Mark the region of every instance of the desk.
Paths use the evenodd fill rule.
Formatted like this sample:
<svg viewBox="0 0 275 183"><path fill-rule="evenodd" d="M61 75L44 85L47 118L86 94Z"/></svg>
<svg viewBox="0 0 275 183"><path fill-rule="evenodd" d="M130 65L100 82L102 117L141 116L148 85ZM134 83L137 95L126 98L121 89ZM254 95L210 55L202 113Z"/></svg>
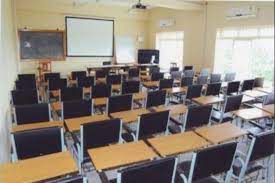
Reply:
<svg viewBox="0 0 275 183"><path fill-rule="evenodd" d="M147 88L158 87L159 85L159 81L145 81L147 82L142 82L142 85Z"/></svg>
<svg viewBox="0 0 275 183"><path fill-rule="evenodd" d="M260 109L256 108L249 108L245 109L240 109L236 111L231 112L238 117L242 118L243 119L248 121L249 120L254 120L263 118L268 117L272 116L271 115L271 114Z"/></svg>
<svg viewBox="0 0 275 183"><path fill-rule="evenodd" d="M114 84L116 85L112 85L112 90L115 91L120 91L121 89L121 84Z"/></svg>
<svg viewBox="0 0 275 183"><path fill-rule="evenodd" d="M147 140L162 157L184 153L196 150L203 147L208 146L210 143L198 135L191 131L187 132L166 136L162 136L153 138Z"/></svg>
<svg viewBox="0 0 275 183"><path fill-rule="evenodd" d="M196 133L210 142L216 144L231 140L245 135L248 133L247 131L240 128L228 122L229 123L225 123L216 125L209 127L204 127L196 129L195 132Z"/></svg>
<svg viewBox="0 0 275 183"><path fill-rule="evenodd" d="M166 110L170 110L170 115L174 116L181 115L186 113L187 107L183 104L178 104L174 105L164 106L153 107L152 109L156 112L164 111Z"/></svg>
<svg viewBox="0 0 275 183"><path fill-rule="evenodd" d="M107 104L107 99L109 98L105 97L101 97L103 98L94 98L93 101L94 106L102 106Z"/></svg>
<svg viewBox="0 0 275 183"><path fill-rule="evenodd" d="M269 94L255 90L249 90L244 92L243 93L243 94L248 96L256 98L263 97Z"/></svg>
<svg viewBox="0 0 275 183"><path fill-rule="evenodd" d="M265 105L259 104L255 104L252 106L256 106L255 107L260 109L273 115L271 116L274 116L274 104Z"/></svg>
<svg viewBox="0 0 275 183"><path fill-rule="evenodd" d="M58 111L61 110L61 102L53 102L52 104L51 102L51 107L54 111Z"/></svg>
<svg viewBox="0 0 275 183"><path fill-rule="evenodd" d="M138 93L134 93L133 96L133 100L142 100L146 99L147 95L147 93L145 92L140 92Z"/></svg>
<svg viewBox="0 0 275 183"><path fill-rule="evenodd" d="M119 144L103 147L93 149L89 149L88 152L89 156L90 156L94 166L97 171L99 171L129 165L131 164L140 162L154 159L157 156L150 147L149 147L142 141L136 141L138 142L133 142L121 144Z"/></svg>
<svg viewBox="0 0 275 183"><path fill-rule="evenodd" d="M15 163L9 163L0 165L0 183L11 183L32 182L36 182L44 180L49 179L55 178L60 176L64 176L68 174L76 173L78 170L75 160L74 160L71 155L68 151L64 152L56 153L29 159L19 161Z"/></svg>
<svg viewBox="0 0 275 183"><path fill-rule="evenodd" d="M199 104L200 105L208 105L222 102L223 100L224 102L224 99L220 97L214 96L202 96L200 97L191 99L194 101L194 102Z"/></svg>
<svg viewBox="0 0 275 183"><path fill-rule="evenodd" d="M87 123L93 122L106 120L111 119L107 116L109 115L94 115L92 116L88 116L76 118L66 119L65 122L66 127L67 125L68 130L72 132L75 131L79 131L80 129L80 125Z"/></svg>
<svg viewBox="0 0 275 183"><path fill-rule="evenodd" d="M42 128L57 127L63 127L63 122L61 121L51 121L47 122L41 122L28 124L24 124L15 126L12 127L12 131L11 131L12 133L15 132L23 131L28 130L38 129Z"/></svg>
<svg viewBox="0 0 275 183"><path fill-rule="evenodd" d="M150 112L150 111L144 108L139 108L141 109L134 109L129 111L125 111L113 113L109 114L114 118L118 118L123 119L121 120L125 123L129 123L137 121L138 117L139 116L143 114L151 113Z"/></svg>
<svg viewBox="0 0 275 183"><path fill-rule="evenodd" d="M255 90L269 94L273 92L274 92L274 88L261 87L257 87L252 90Z"/></svg>
<svg viewBox="0 0 275 183"><path fill-rule="evenodd" d="M249 101L253 101L256 99L254 97L246 96L248 95L243 95L242 102L242 103L251 102Z"/></svg>
<svg viewBox="0 0 275 183"><path fill-rule="evenodd" d="M187 87L175 87L167 89L166 88L167 93L172 94L182 93L186 93L187 91Z"/></svg>
<svg viewBox="0 0 275 183"><path fill-rule="evenodd" d="M149 82L151 80L151 76L147 75L140 75L140 77L138 77L142 80L141 81Z"/></svg>

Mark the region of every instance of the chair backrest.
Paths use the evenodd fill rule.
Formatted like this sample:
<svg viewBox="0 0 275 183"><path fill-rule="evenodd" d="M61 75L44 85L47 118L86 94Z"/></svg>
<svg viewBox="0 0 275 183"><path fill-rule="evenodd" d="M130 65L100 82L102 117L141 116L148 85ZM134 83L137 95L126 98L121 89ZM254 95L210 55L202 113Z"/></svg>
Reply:
<svg viewBox="0 0 275 183"><path fill-rule="evenodd" d="M187 130L206 125L210 124L209 123L212 111L212 105L205 105L203 106L193 106L188 108L187 114L185 118L185 125L184 129Z"/></svg>
<svg viewBox="0 0 275 183"><path fill-rule="evenodd" d="M38 95L37 90L14 90L10 93L12 93L12 97L13 105L22 105L33 104L37 104L38 102Z"/></svg>
<svg viewBox="0 0 275 183"><path fill-rule="evenodd" d="M215 95L213 96L218 95L220 94L220 92L222 83L212 83L207 85L206 96L211 95Z"/></svg>
<svg viewBox="0 0 275 183"><path fill-rule="evenodd" d="M36 79L35 78L35 74L18 74L18 80L21 81L27 81L25 80L31 81L35 81Z"/></svg>
<svg viewBox="0 0 275 183"><path fill-rule="evenodd" d="M141 165L134 165L136 166L126 168L118 171L117 183L166 183L170 183L174 182L177 163L177 159L175 158L166 158L164 159L163 159L151 161Z"/></svg>
<svg viewBox="0 0 275 183"><path fill-rule="evenodd" d="M172 79L176 79L181 80L182 76L182 71L172 71L171 73L171 77Z"/></svg>
<svg viewBox="0 0 275 183"><path fill-rule="evenodd" d="M191 171L189 174L189 181L188 182L198 181L204 178L206 178L213 175L218 174L225 172L228 172L231 168L237 146L237 142L232 142L230 143L213 146L208 148L201 149L193 155L193 157L191 165ZM217 161L217 157L222 157L218 159Z"/></svg>
<svg viewBox="0 0 275 183"><path fill-rule="evenodd" d="M140 81L124 81L122 84L122 94L128 94L135 93L139 93L140 89Z"/></svg>
<svg viewBox="0 0 275 183"><path fill-rule="evenodd" d="M172 79L161 79L159 83L159 90L171 88L173 87L173 84L174 80Z"/></svg>
<svg viewBox="0 0 275 183"><path fill-rule="evenodd" d="M254 81L254 86L252 87L263 87L264 83L264 78L262 77L256 77Z"/></svg>
<svg viewBox="0 0 275 183"><path fill-rule="evenodd" d="M75 71L71 72L72 81L73 80L75 80L79 78L85 78L86 76L86 71Z"/></svg>
<svg viewBox="0 0 275 183"><path fill-rule="evenodd" d="M28 90L35 89L37 88L36 83L36 81L34 80L18 80L14 83L16 84L16 89L19 90Z"/></svg>
<svg viewBox="0 0 275 183"><path fill-rule="evenodd" d="M272 131L261 133L255 136L252 141L252 149L249 161L253 161L265 158L271 156L275 151L274 146L275 148L275 140L274 142L275 137L275 133L274 128Z"/></svg>
<svg viewBox="0 0 275 183"><path fill-rule="evenodd" d="M110 97L111 95L111 85L100 83L102 84L97 84L93 86L95 87L92 87L92 98Z"/></svg>
<svg viewBox="0 0 275 183"><path fill-rule="evenodd" d="M109 145L114 143L118 143L120 140L121 133L122 129L122 123L120 119L112 119L108 120L100 121L88 123L81 125L81 141L83 144L83 151L85 151L91 148L95 148Z"/></svg>
<svg viewBox="0 0 275 183"><path fill-rule="evenodd" d="M108 104L107 108L108 114L123 111L127 111L132 109L132 105L133 95L131 94L124 94L126 95L122 95L112 96L108 98Z"/></svg>
<svg viewBox="0 0 275 183"><path fill-rule="evenodd" d="M152 91L147 93L146 106L146 108L148 108L161 105L165 105L166 97L166 90L160 90L156 91Z"/></svg>
<svg viewBox="0 0 275 183"><path fill-rule="evenodd" d="M236 74L237 73L232 72L234 73L226 73L224 77L224 81L226 82L230 82L235 80Z"/></svg>
<svg viewBox="0 0 275 183"><path fill-rule="evenodd" d="M164 73L158 72L154 72L153 74L152 72L151 79L153 81L158 81L162 79L164 79Z"/></svg>
<svg viewBox="0 0 275 183"><path fill-rule="evenodd" d="M38 122L46 122L50 121L50 113L49 104L45 104L33 104L29 105L15 106L15 120L18 125L25 124L33 123Z"/></svg>
<svg viewBox="0 0 275 183"><path fill-rule="evenodd" d="M188 86L186 97L186 99L192 100L190 99L195 98L196 98L201 96L202 90L203 85L199 85L195 84L197 85L192 85Z"/></svg>
<svg viewBox="0 0 275 183"><path fill-rule="evenodd" d="M188 77L194 77L195 75L195 71L193 70L184 70L183 72L183 76Z"/></svg>
<svg viewBox="0 0 275 183"><path fill-rule="evenodd" d="M185 71L188 70L193 70L193 66L184 66L183 70Z"/></svg>
<svg viewBox="0 0 275 183"><path fill-rule="evenodd" d="M237 93L239 92L240 82L241 81L231 81L233 82L228 82L227 88L226 91L226 95L230 95L234 93L238 94Z"/></svg>
<svg viewBox="0 0 275 183"><path fill-rule="evenodd" d="M198 76L197 79L196 84L204 85L207 84L208 78L208 76Z"/></svg>
<svg viewBox="0 0 275 183"><path fill-rule="evenodd" d="M109 71L106 69L102 69L100 70L96 70L95 75L96 79L100 78L104 78L108 75Z"/></svg>
<svg viewBox="0 0 275 183"><path fill-rule="evenodd" d="M275 100L274 102L274 90L272 93L268 94L265 98L263 102L263 106L264 105L274 104Z"/></svg>
<svg viewBox="0 0 275 183"><path fill-rule="evenodd" d="M60 79L60 73L45 73L44 76L44 81L52 80L59 79Z"/></svg>
<svg viewBox="0 0 275 183"><path fill-rule="evenodd" d="M241 91L244 92L242 91L252 90L254 85L254 79L250 79L248 80L244 80L242 86Z"/></svg>
<svg viewBox="0 0 275 183"><path fill-rule="evenodd" d="M75 100L71 101L64 101L62 107L62 119L66 119L79 117L88 116L92 115L92 101L90 100Z"/></svg>
<svg viewBox="0 0 275 183"><path fill-rule="evenodd" d="M93 76L90 76L86 77L78 77L77 81L78 85L77 86L82 88L85 87L90 87L94 86L95 82L95 78Z"/></svg>
<svg viewBox="0 0 275 183"><path fill-rule="evenodd" d="M106 83L112 85L115 84L121 84L122 80L122 75L118 74L119 75L108 75L106 81L108 82Z"/></svg>
<svg viewBox="0 0 275 183"><path fill-rule="evenodd" d="M187 77L183 76L181 80L181 87L183 87L193 85L193 77Z"/></svg>
<svg viewBox="0 0 275 183"><path fill-rule="evenodd" d="M140 72L139 68L130 68L128 71L128 77L132 78L137 77L139 77L140 73Z"/></svg>
<svg viewBox="0 0 275 183"><path fill-rule="evenodd" d="M63 144L64 140L63 136L63 132L62 128L56 127L52 127L50 128L45 128L30 130L16 132L12 134L13 146L14 153L15 151L17 155L17 159L21 160L29 158L31 158L43 155L60 152L63 150Z"/></svg>
<svg viewBox="0 0 275 183"><path fill-rule="evenodd" d="M63 89L61 88L66 88L67 86L67 79L63 79L64 78L60 79L49 79L48 82L49 83L48 88L49 91Z"/></svg>
<svg viewBox="0 0 275 183"><path fill-rule="evenodd" d="M77 87L65 87L67 88L62 88L61 91L61 101L68 101L75 100L79 100L83 99L83 88Z"/></svg>
<svg viewBox="0 0 275 183"><path fill-rule="evenodd" d="M200 73L200 76L207 76L208 78L210 71L210 69L208 68L203 68Z"/></svg>
<svg viewBox="0 0 275 183"><path fill-rule="evenodd" d="M157 66L153 66L149 68L149 74L155 73L159 73L160 72L160 68Z"/></svg>
<svg viewBox="0 0 275 183"><path fill-rule="evenodd" d="M137 130L136 131L136 140L138 140L146 138L158 133L160 133L167 132L169 117L169 112L168 110L166 111L156 112L144 114L139 117Z"/></svg>
<svg viewBox="0 0 275 183"><path fill-rule="evenodd" d="M242 102L243 95L235 95L233 96L227 96L225 102L224 109L224 113L230 112L232 111L239 110L240 107Z"/></svg>
<svg viewBox="0 0 275 183"><path fill-rule="evenodd" d="M170 67L170 73L174 72L179 71L179 67Z"/></svg>
<svg viewBox="0 0 275 183"><path fill-rule="evenodd" d="M210 83L214 83L221 82L221 74L211 74L210 77Z"/></svg>

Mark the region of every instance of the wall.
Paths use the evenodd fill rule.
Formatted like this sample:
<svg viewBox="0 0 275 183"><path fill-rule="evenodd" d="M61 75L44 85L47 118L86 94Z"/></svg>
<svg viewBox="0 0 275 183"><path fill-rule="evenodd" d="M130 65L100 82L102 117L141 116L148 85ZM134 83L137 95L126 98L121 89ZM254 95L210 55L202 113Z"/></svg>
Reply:
<svg viewBox="0 0 275 183"><path fill-rule="evenodd" d="M15 33L14 14L14 7L13 0L2 0L1 13L1 47L0 52L1 50L0 59L0 79L1 77L0 86L0 163L8 161L9 157L9 130L11 126L10 111L10 91L12 90L13 86L17 73L17 58Z"/></svg>
<svg viewBox="0 0 275 183"><path fill-rule="evenodd" d="M148 13L144 13L128 14L128 7L120 7L108 6L104 5L90 4L74 7L73 8L72 4L70 0L49 1L41 0L17 0L16 8L17 14L17 28L20 29L24 28L33 29L57 29L65 30L65 21L64 17L67 15L77 16L100 17L115 18L115 35L132 36L135 38L138 36L143 36L145 41L140 45L140 48L147 48L147 41ZM107 61L111 59L107 58L84 58L67 58L66 62L62 61L53 63L53 71L57 71L65 74L73 70L86 69L87 66L92 65L98 65L102 64L102 61ZM36 71L37 66L37 62L32 61L27 63L25 62L20 62L19 64L20 72L27 73Z"/></svg>

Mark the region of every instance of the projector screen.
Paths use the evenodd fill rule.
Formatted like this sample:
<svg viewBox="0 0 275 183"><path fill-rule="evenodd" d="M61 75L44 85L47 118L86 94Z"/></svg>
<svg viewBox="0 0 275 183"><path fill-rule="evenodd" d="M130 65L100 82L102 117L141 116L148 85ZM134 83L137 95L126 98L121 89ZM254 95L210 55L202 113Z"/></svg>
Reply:
<svg viewBox="0 0 275 183"><path fill-rule="evenodd" d="M98 19L87 18L75 17L66 17L67 42L67 56L72 57L113 57L114 24L114 20Z"/></svg>

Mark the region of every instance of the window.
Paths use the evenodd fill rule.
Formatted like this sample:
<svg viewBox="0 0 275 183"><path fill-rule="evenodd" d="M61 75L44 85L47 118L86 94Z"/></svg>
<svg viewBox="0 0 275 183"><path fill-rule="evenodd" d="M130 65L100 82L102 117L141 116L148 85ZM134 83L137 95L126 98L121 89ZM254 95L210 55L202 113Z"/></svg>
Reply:
<svg viewBox="0 0 275 183"><path fill-rule="evenodd" d="M254 28L239 29L241 28L229 29L218 29L217 34L216 40L215 57L214 72L219 73L224 73L234 71L236 71L237 75L237 79L241 80L256 77L264 77L266 86L273 86L274 70L274 27L262 27L258 28L252 27Z"/></svg>
<svg viewBox="0 0 275 183"><path fill-rule="evenodd" d="M157 33L156 36L156 49L160 50L160 61L159 65L162 70L169 70L171 63L176 63L178 67L182 68L183 61L183 57L184 37L184 32L178 32L180 31L176 32L167 32Z"/></svg>

